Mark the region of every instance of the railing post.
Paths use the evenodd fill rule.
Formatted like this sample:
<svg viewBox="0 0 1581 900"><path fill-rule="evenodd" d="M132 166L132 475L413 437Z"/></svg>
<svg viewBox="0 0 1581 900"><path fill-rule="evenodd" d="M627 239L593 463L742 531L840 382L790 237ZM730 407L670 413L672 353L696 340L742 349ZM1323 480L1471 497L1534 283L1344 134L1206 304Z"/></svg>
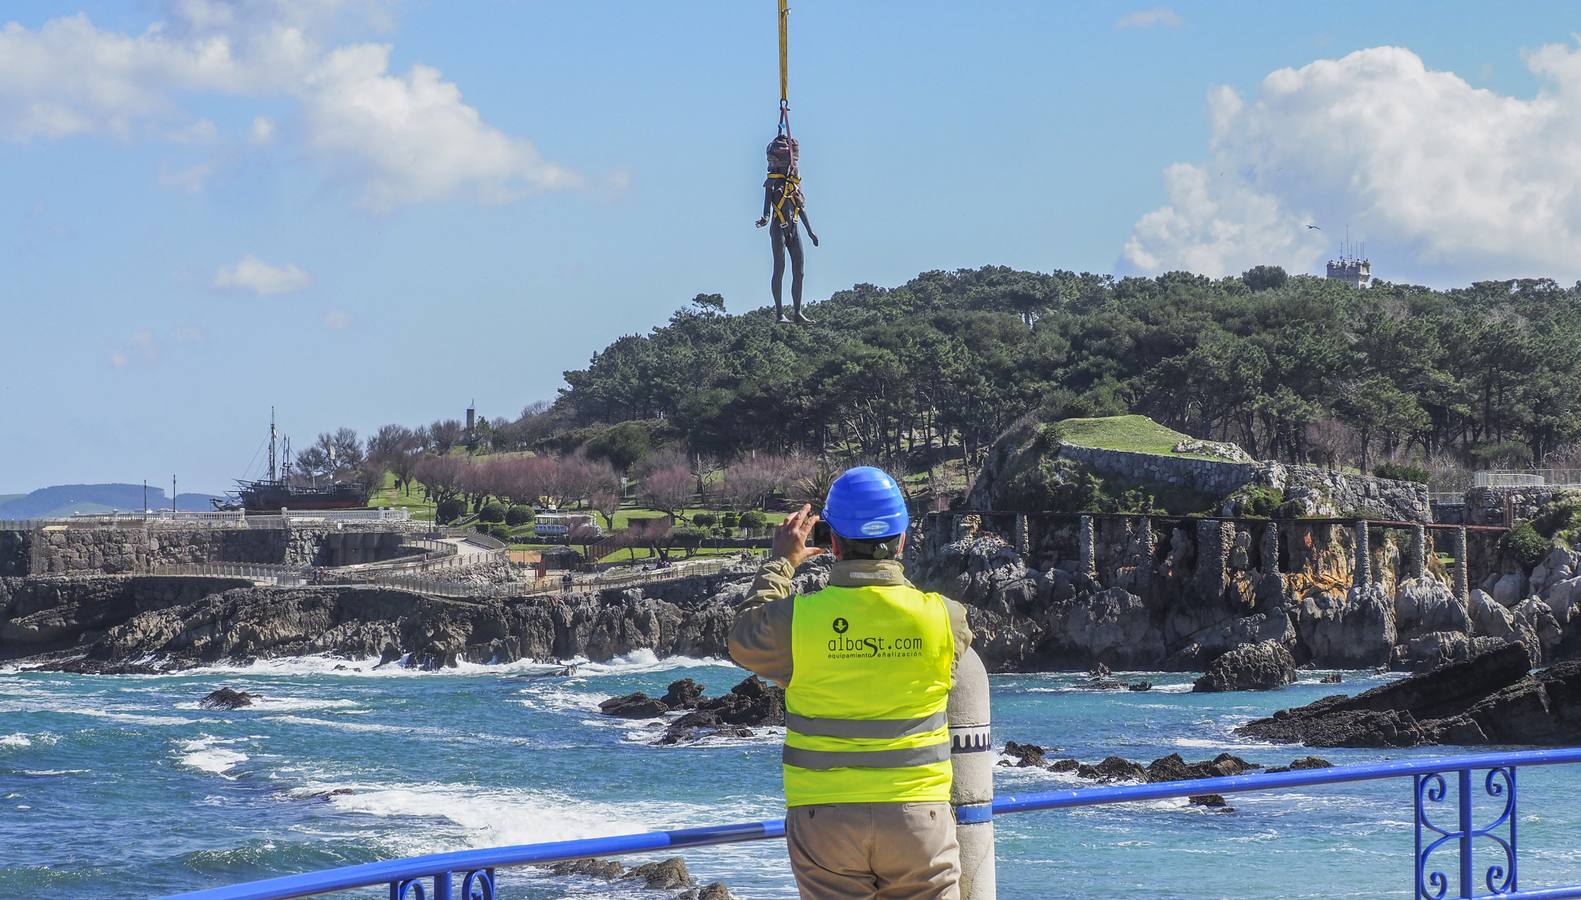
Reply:
<svg viewBox="0 0 1581 900"><path fill-rule="evenodd" d="M1474 897L1472 872L1474 827L1472 810L1471 773L1470 769L1459 769L1457 773L1458 788L1459 838L1460 849L1459 870L1460 898L1470 898Z"/></svg>
<svg viewBox="0 0 1581 900"><path fill-rule="evenodd" d="M434 876L434 900L452 900L452 873L447 871L439 873Z"/></svg>
<svg viewBox="0 0 1581 900"><path fill-rule="evenodd" d="M968 648L958 661L948 705L948 714L953 776L951 798L955 813L962 871L960 897L964 900L995 900L997 894L995 856L995 833L992 815L994 755L992 751L990 694L987 673L976 651Z"/></svg>

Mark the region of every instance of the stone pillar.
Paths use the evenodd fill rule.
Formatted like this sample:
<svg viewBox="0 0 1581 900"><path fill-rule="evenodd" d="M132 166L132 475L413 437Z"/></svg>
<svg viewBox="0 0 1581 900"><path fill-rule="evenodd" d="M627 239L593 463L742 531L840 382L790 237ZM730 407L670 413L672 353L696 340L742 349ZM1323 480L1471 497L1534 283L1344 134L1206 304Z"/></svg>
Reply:
<svg viewBox="0 0 1581 900"><path fill-rule="evenodd" d="M1418 580L1425 578L1428 568L1429 545L1426 526L1422 524L1413 525L1411 558L1409 564L1409 577Z"/></svg>
<svg viewBox="0 0 1581 900"><path fill-rule="evenodd" d="M960 889L961 900L996 900L995 834L991 806L993 798L993 769L996 756L992 751L990 694L987 673L975 650L968 648L958 662L948 704L948 716L953 776L951 799L956 819L962 871Z"/></svg>
<svg viewBox="0 0 1581 900"><path fill-rule="evenodd" d="M1094 520L1091 515L1082 515L1080 519L1079 544L1079 558L1081 573L1096 583L1098 578L1096 555Z"/></svg>
<svg viewBox="0 0 1581 900"><path fill-rule="evenodd" d="M1362 587L1369 585L1372 581L1369 528L1367 520L1359 520L1355 526L1355 558L1354 581L1355 586Z"/></svg>
<svg viewBox="0 0 1581 900"><path fill-rule="evenodd" d="M1466 527L1462 526L1455 529L1453 543L1454 563L1452 573L1453 589L1457 598L1463 601L1469 600L1468 562L1468 540Z"/></svg>
<svg viewBox="0 0 1581 900"><path fill-rule="evenodd" d="M1014 544L1019 555L1024 559L1030 556L1031 549L1028 516L1024 514L1017 514L1014 523Z"/></svg>
<svg viewBox="0 0 1581 900"><path fill-rule="evenodd" d="M1140 519L1138 526L1137 543L1142 566L1150 570L1152 566L1156 547L1156 536L1153 530L1150 516L1143 515Z"/></svg>
<svg viewBox="0 0 1581 900"><path fill-rule="evenodd" d="M1264 527L1261 544L1262 570L1264 574L1279 574L1279 531L1277 522L1270 520Z"/></svg>

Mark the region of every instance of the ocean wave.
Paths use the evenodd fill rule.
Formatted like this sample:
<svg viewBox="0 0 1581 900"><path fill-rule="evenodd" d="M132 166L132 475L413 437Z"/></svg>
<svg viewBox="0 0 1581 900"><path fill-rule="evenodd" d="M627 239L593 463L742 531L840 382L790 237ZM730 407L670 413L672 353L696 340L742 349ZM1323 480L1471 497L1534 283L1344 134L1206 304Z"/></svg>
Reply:
<svg viewBox="0 0 1581 900"><path fill-rule="evenodd" d="M24 733L16 733L7 735L0 736L0 747L20 748L33 746L33 742L30 736Z"/></svg>
<svg viewBox="0 0 1581 900"><path fill-rule="evenodd" d="M59 770L21 770L21 774L30 777L60 777L83 774L87 774L92 770L84 769L61 769Z"/></svg>
<svg viewBox="0 0 1581 900"><path fill-rule="evenodd" d="M717 820L721 812L717 805L643 801L626 804L596 801L547 791L436 783L315 783L291 790L290 795L302 797L321 796L339 811L389 819L441 819L448 827L413 829L402 827L391 833L390 839L408 853L438 852L443 850L565 840L641 832Z"/></svg>
<svg viewBox="0 0 1581 900"><path fill-rule="evenodd" d="M353 700L336 698L320 698L275 696L268 694L254 694L250 704L238 709L253 712L289 712L339 710L350 712L366 712L361 703ZM200 701L193 700L176 704L174 708L188 710L204 710Z"/></svg>
<svg viewBox="0 0 1581 900"><path fill-rule="evenodd" d="M593 662L581 659L571 661L577 666L577 676L625 675L693 668L714 667L733 667L734 663L718 658L702 658L682 656L659 657L651 649L640 649L604 662Z"/></svg>
<svg viewBox="0 0 1581 900"><path fill-rule="evenodd" d="M182 741L178 744L178 763L189 768L229 778L235 778L227 773L236 766L248 760L247 754L227 749L227 745L241 744L241 739L224 740L206 735Z"/></svg>

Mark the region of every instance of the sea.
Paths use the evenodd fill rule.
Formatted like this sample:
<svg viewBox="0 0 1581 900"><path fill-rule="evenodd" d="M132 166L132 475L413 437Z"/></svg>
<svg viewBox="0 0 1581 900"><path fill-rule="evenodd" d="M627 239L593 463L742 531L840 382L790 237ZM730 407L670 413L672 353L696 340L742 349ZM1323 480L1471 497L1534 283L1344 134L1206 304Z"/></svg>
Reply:
<svg viewBox="0 0 1581 900"><path fill-rule="evenodd" d="M727 662L636 654L607 663L582 663L573 677L543 677L540 663L467 667L436 673L334 659L290 659L156 676L90 677L0 670L0 896L24 899L152 897L253 879L414 854L776 818L782 814L777 729L683 746L655 746L653 724L601 716L599 701L636 690L659 694L674 679L689 677L720 693L746 676ZM998 817L996 823L1000 898L1408 897L1412 894L1413 819L1410 780L1230 796L1228 813L1175 800ZM1243 740L1232 729L1243 721L1336 692L1313 672L1296 685L1266 693L1193 694L1188 675L1158 673L1124 674L1155 685L1147 692L1092 691L1079 673L992 676L994 743L1029 742L1091 763L1113 754L1144 762L1173 752L1195 761L1227 751L1264 765L1283 765L1312 751ZM1560 767L1520 771L1520 876L1523 887L1581 883L1581 772ZM684 850L683 857L700 884L721 880L740 899L795 896L783 841ZM669 894L520 867L500 872L500 897L653 899ZM996 790L1001 796L1085 785L1074 777L1041 770L997 767ZM262 694L256 705L232 711L202 710L199 699L220 686ZM1429 755L1432 751L1323 750L1337 764ZM1357 692L1389 677L1348 671L1342 690ZM383 888L335 896L387 898ZM1478 817L1492 816L1491 801L1479 801Z"/></svg>

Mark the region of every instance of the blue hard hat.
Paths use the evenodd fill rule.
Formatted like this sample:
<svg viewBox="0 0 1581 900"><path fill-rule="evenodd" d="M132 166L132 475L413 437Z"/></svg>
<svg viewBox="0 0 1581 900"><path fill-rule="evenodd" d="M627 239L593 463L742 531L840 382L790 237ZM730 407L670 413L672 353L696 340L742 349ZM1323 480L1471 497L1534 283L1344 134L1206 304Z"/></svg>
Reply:
<svg viewBox="0 0 1581 900"><path fill-rule="evenodd" d="M895 480L883 470L868 465L847 470L832 485L822 514L835 534L854 540L891 538L904 533L909 525L909 517L904 496Z"/></svg>

